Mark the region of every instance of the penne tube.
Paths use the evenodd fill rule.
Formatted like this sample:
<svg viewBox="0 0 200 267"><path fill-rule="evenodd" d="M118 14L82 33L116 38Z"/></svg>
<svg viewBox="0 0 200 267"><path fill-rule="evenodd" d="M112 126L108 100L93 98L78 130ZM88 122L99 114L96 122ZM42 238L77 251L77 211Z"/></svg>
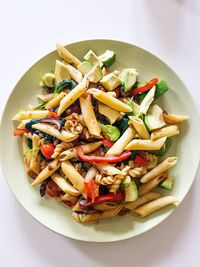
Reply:
<svg viewBox="0 0 200 267"><path fill-rule="evenodd" d="M172 204L177 205L178 203L177 198L173 196L165 196L160 198L159 198L152 201L141 206L137 208L133 211L134 214L140 217L145 217L167 206Z"/></svg>
<svg viewBox="0 0 200 267"><path fill-rule="evenodd" d="M72 54L64 47L59 44L56 44L56 49L60 57L66 61L67 62L71 64L74 64L76 67L82 62Z"/></svg>
<svg viewBox="0 0 200 267"><path fill-rule="evenodd" d="M123 152L125 148L130 142L134 137L136 132L134 128L131 126L129 126L119 139L115 142L113 146L107 151L106 155L119 155Z"/></svg>
<svg viewBox="0 0 200 267"><path fill-rule="evenodd" d="M169 157L163 161L154 168L144 175L140 180L141 183L146 183L155 177L163 173L164 172L165 172L172 167L177 163L177 157Z"/></svg>
<svg viewBox="0 0 200 267"><path fill-rule="evenodd" d="M143 121L144 120L142 120L139 118L135 116L129 116L129 118L136 131L142 139L150 139L150 135Z"/></svg>
<svg viewBox="0 0 200 267"><path fill-rule="evenodd" d="M84 188L84 179L71 163L69 161L65 161L61 163L61 168L63 172L66 176L71 182L72 183L74 188L76 188L79 192L83 192Z"/></svg>
<svg viewBox="0 0 200 267"><path fill-rule="evenodd" d="M126 104L114 97L98 89L93 88L88 90L88 92L92 94L96 99L105 104L116 110L123 112L131 112L132 110L132 108Z"/></svg>
<svg viewBox="0 0 200 267"><path fill-rule="evenodd" d="M147 140L135 139L130 142L125 148L125 150L159 150L164 144L166 140L166 137L164 137L159 139L158 139L154 141L152 140Z"/></svg>
<svg viewBox="0 0 200 267"><path fill-rule="evenodd" d="M71 79L71 75L70 75L69 71L64 63L58 60L56 60L55 69L55 78L56 84L57 84L63 80L67 80Z"/></svg>
<svg viewBox="0 0 200 267"><path fill-rule="evenodd" d="M62 141L66 142L70 142L78 138L78 135L75 135L71 133L64 130L60 131L62 132L59 131L49 124L45 123L39 123L32 125L33 128L48 134L57 138Z"/></svg>
<svg viewBox="0 0 200 267"><path fill-rule="evenodd" d="M170 124L176 124L184 122L188 120L189 118L189 116L182 115L170 114L165 114L164 112L163 116L165 123Z"/></svg>
<svg viewBox="0 0 200 267"><path fill-rule="evenodd" d="M58 160L54 160L52 161L40 172L36 178L32 183L31 185L34 186L42 182L49 177L54 173L55 173L60 166L61 164Z"/></svg>
<svg viewBox="0 0 200 267"><path fill-rule="evenodd" d="M79 102L80 100L80 105L83 117L86 125L91 135L93 135L96 137L101 137L101 128L98 123L95 115L91 101L91 96L88 94L85 98L85 96L80 97Z"/></svg>
<svg viewBox="0 0 200 267"><path fill-rule="evenodd" d="M87 183L94 179L97 173L97 169L93 166L91 167L90 168L87 172L84 178L85 182L86 183Z"/></svg>
<svg viewBox="0 0 200 267"><path fill-rule="evenodd" d="M108 163L93 163L94 166L102 173L108 175L115 175L123 173L120 171L122 170L120 170L117 168Z"/></svg>
<svg viewBox="0 0 200 267"><path fill-rule="evenodd" d="M21 111L14 116L13 120L21 120L38 119L47 118L49 114L49 111L45 110L30 110L26 111Z"/></svg>
<svg viewBox="0 0 200 267"><path fill-rule="evenodd" d="M145 194L149 192L154 188L162 181L166 179L167 175L167 173L163 173L159 175L152 179L146 183L141 184L138 188L138 195L140 196Z"/></svg>
<svg viewBox="0 0 200 267"><path fill-rule="evenodd" d="M163 137L169 137L179 134L179 129L177 125L170 125L172 126L168 126L152 132L151 135L151 140L155 140Z"/></svg>
<svg viewBox="0 0 200 267"><path fill-rule="evenodd" d="M74 158L75 157L77 157L76 147L72 148L71 148L64 151L59 155L59 160L62 161L63 161ZM83 145L81 145L84 154L87 154L94 151L100 146L101 146L102 142L100 141L96 142L90 143Z"/></svg>
<svg viewBox="0 0 200 267"><path fill-rule="evenodd" d="M80 195L79 191L74 188L69 182L58 173L54 173L51 177L52 179L64 192L74 196L76 196Z"/></svg>
<svg viewBox="0 0 200 267"><path fill-rule="evenodd" d="M54 108L58 106L60 102L66 95L66 93L62 92L59 94L55 95L55 97L46 103L45 108L45 109Z"/></svg>
<svg viewBox="0 0 200 267"><path fill-rule="evenodd" d="M61 100L59 108L57 112L57 113L59 116L73 103L86 91L88 83L87 79L84 78L76 87L72 90Z"/></svg>
<svg viewBox="0 0 200 267"><path fill-rule="evenodd" d="M83 77L82 73L71 65L67 63L65 63L66 67L69 72L70 75L72 79L73 80L78 83L78 84L82 81Z"/></svg>
<svg viewBox="0 0 200 267"><path fill-rule="evenodd" d="M61 201L66 202L68 202L66 203L71 205L69 206L73 206L77 204L76 203L78 202L78 197L77 196L73 196L67 193L63 194L65 195L60 195Z"/></svg>
<svg viewBox="0 0 200 267"><path fill-rule="evenodd" d="M34 134L33 133L32 140L32 154L30 164L30 168L38 175L40 171L40 158L38 154L39 150L39 146L38 144L40 139L38 135Z"/></svg>
<svg viewBox="0 0 200 267"><path fill-rule="evenodd" d="M149 202L158 198L162 196L160 193L154 192L149 192L141 196L136 200L132 202L125 203L124 208L126 208L130 210L133 210L140 206Z"/></svg>

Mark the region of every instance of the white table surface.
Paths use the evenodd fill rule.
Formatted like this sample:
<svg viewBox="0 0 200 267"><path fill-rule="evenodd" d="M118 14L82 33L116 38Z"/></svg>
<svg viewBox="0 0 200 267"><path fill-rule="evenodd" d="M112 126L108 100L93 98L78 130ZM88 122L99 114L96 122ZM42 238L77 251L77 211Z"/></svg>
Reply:
<svg viewBox="0 0 200 267"><path fill-rule="evenodd" d="M48 52L54 49L55 41L64 44L90 38L100 38L117 39L130 42L145 48L161 57L165 61L176 71L188 86L197 105L200 105L200 89L199 85L200 69L200 0L194 0L132 0L113 1L105 0L98 1L80 0L67 1L61 0L54 1L48 0L39 1L8 0L1 1L0 32L1 39L0 74L1 87L0 92L0 111L2 112L5 102L16 82L27 69L36 61ZM200 252L199 242L200 238L200 213L199 209L200 197L200 171L190 191L180 207L165 221L152 230L140 236L121 242L102 244L74 241L56 234L47 229L31 218L16 201L9 189L1 172L0 175L0 267L18 266L22 267L83 266L91 267L108 266L166 267L173 266L178 267L199 266Z"/></svg>

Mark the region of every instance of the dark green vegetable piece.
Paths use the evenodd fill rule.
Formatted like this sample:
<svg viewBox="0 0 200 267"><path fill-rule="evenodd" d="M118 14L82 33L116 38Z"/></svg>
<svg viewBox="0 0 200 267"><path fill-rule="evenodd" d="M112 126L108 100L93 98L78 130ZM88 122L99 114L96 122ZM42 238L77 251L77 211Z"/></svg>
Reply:
<svg viewBox="0 0 200 267"><path fill-rule="evenodd" d="M40 195L42 198L45 194L46 187L48 183L50 180L50 178L47 179L41 183L40 188Z"/></svg>
<svg viewBox="0 0 200 267"><path fill-rule="evenodd" d="M77 86L77 83L75 81L71 80L64 80L62 81L56 85L54 92L54 94L58 93L64 89L65 88L72 90L73 89Z"/></svg>
<svg viewBox="0 0 200 267"><path fill-rule="evenodd" d="M31 127L33 126L31 125L39 123L39 120L32 120L28 121L25 125L25 128L28 129L28 130L33 132L37 130Z"/></svg>
<svg viewBox="0 0 200 267"><path fill-rule="evenodd" d="M156 99L163 95L164 94L168 91L168 87L167 83L163 80L159 80L157 84L156 85L156 90L155 94L154 99Z"/></svg>
<svg viewBox="0 0 200 267"><path fill-rule="evenodd" d="M150 151L150 153L156 155L156 156L160 156L160 157L166 154L170 147L172 143L171 139L167 138L164 144L161 148L160 150Z"/></svg>
<svg viewBox="0 0 200 267"><path fill-rule="evenodd" d="M121 133L121 136L123 134L128 127L128 123L129 119L127 118L122 118L122 119L118 121L114 124L113 125L117 127Z"/></svg>
<svg viewBox="0 0 200 267"><path fill-rule="evenodd" d="M32 148L32 140L28 138L27 137L26 143L27 141L27 145L31 150Z"/></svg>

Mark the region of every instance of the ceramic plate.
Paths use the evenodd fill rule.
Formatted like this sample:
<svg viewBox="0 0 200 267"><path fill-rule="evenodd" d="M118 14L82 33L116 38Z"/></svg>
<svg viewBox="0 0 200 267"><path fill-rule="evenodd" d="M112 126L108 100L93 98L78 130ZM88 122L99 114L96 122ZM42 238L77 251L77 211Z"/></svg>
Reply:
<svg viewBox="0 0 200 267"><path fill-rule="evenodd" d="M28 103L37 104L36 94L40 93L39 83L40 81L40 75L50 71L54 68L55 61L58 57L56 52L54 51L41 59L30 68L19 81L12 92L7 103L2 117L0 137L1 161L3 172L12 191L17 199L29 214L43 225L56 232L70 238L86 241L101 242L115 241L130 238L145 232L157 225L165 219L173 212L174 208L170 207L162 210L149 217L148 219L137 219L131 216L118 217L111 219L102 220L98 225L86 226L78 223L71 218L69 209L61 205L54 199L46 200L39 195L38 188L31 187L25 173L23 164L21 144L20 138L13 138L13 131L15 127L12 121L13 115L21 109L26 109ZM175 177L175 183L171 194L177 197L182 202L193 181L197 170L200 156L200 144L199 139L200 133L198 112L190 94L181 80L172 69L157 57L141 48L124 42L108 40L89 40L75 43L65 46L74 54L81 59L89 49L93 49L97 54L101 54L107 49L115 51L117 56L116 62L112 65L112 69L120 69L128 67L135 67L139 72L143 80L148 80L154 77L158 77L167 81L170 89L162 99L162 106L169 112L180 114L186 114L190 116L190 121L181 126L181 134L177 137L173 138L173 146L169 152L169 155L177 155L179 160L177 164L171 171Z"/></svg>

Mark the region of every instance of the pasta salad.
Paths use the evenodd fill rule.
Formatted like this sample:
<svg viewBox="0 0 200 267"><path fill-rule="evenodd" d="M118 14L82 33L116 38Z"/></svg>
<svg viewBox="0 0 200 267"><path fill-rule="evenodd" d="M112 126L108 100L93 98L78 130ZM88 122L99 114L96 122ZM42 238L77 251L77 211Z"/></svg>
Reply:
<svg viewBox="0 0 200 267"><path fill-rule="evenodd" d="M167 193L172 189L174 177L168 172L177 162L177 156L163 157L171 146L171 137L179 134L181 123L188 120L188 116L168 113L155 101L169 90L166 82L155 77L147 82L141 80L140 75L134 67L112 71L108 68L116 61L115 51L106 50L104 54L98 56L93 50L89 50L81 61L63 46L56 44L58 58L55 63L55 68L53 72L45 73L41 79L40 85L43 89L43 94L36 95L40 102L38 106L30 106L25 110L20 110L12 119L19 122L17 128L14 132L14 136L20 136L22 141L24 165L26 173L30 178L32 187L38 185L41 197L52 197L71 208L73 218L79 222L96 224L100 219L129 214L134 216L145 217L170 204L177 204L177 198L158 189L163 188Z"/></svg>

